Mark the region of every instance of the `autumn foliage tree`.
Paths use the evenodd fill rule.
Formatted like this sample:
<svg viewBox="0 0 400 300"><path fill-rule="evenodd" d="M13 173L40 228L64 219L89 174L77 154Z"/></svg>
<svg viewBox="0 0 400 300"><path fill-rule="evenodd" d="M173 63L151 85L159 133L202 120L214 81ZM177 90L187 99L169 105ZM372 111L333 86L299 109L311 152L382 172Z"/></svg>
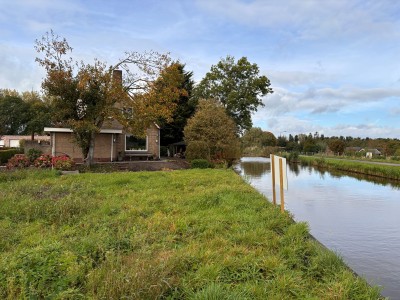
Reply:
<svg viewBox="0 0 400 300"><path fill-rule="evenodd" d="M240 142L236 134L236 126L234 122L227 114L223 106L214 100L200 100L195 113L193 117L189 119L184 130L184 138L187 145L187 152L186 154L189 159L195 159L199 158L208 159L224 159L230 162L234 159L240 157Z"/></svg>
<svg viewBox="0 0 400 300"><path fill-rule="evenodd" d="M46 76L42 83L42 87L46 94L53 99L54 113L54 121L61 126L65 126L72 129L77 143L80 147L87 164L92 164L95 144L95 136L106 122L113 119L117 120L130 132L138 136L144 136L146 128L153 122L160 118L170 119L176 106L176 101L184 91L178 87L182 77L176 65L172 63L168 55L155 52L126 52L124 57L114 65L109 65L96 59L91 63L79 62L74 60L70 55L72 48L65 39L58 36L52 31L43 36L40 40L36 40L35 47L40 56L35 59L46 71ZM123 69L123 78L115 78L115 70Z"/></svg>
<svg viewBox="0 0 400 300"><path fill-rule="evenodd" d="M346 144L343 140L339 139L334 139L328 142L328 146L332 152L336 153L339 155L343 154L344 150L345 150Z"/></svg>
<svg viewBox="0 0 400 300"><path fill-rule="evenodd" d="M185 71L185 64L177 64L183 80L179 86L187 92L182 94L177 102L177 106L173 115L171 122L166 122L165 120L161 120L157 123L162 126L161 145L168 145L174 143L183 141L183 132L189 118L193 116L196 106L197 102L191 98L194 82L192 78L194 73L192 72Z"/></svg>

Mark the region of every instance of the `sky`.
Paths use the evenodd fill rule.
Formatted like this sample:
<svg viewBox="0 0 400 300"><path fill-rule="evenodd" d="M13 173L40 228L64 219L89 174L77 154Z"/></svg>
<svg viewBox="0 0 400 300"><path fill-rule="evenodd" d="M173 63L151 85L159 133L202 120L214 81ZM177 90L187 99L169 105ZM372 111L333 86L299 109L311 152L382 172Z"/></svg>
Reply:
<svg viewBox="0 0 400 300"><path fill-rule="evenodd" d="M52 29L72 46L74 58L92 63L94 57L113 65L123 56L125 51L148 51L169 52L172 58L186 64L185 70L193 72L193 79L198 83L214 64L229 55L238 59L244 56L251 62L259 65L260 73L270 79L274 93L263 98L264 106L253 115L253 125L278 135L318 133L327 136L345 136L379 138L400 138L400 1L388 0L173 0L120 0L116 1L90 0L0 0L0 88L16 89L20 92L30 90L39 91L45 71L35 62L34 42Z"/></svg>

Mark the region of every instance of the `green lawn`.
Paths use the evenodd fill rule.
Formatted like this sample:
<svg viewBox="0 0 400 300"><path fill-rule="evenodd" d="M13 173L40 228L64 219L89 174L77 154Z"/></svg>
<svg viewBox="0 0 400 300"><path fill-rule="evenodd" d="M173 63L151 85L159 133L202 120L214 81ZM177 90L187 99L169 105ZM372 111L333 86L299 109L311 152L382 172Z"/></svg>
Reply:
<svg viewBox="0 0 400 300"><path fill-rule="evenodd" d="M370 286L347 269L340 258L323 248L309 237L307 225L303 223L294 223L288 214L282 214L231 170L207 170L95 174L91 173L65 176L49 171L24 171L0 174L0 299L274 299L379 299L379 290Z"/></svg>

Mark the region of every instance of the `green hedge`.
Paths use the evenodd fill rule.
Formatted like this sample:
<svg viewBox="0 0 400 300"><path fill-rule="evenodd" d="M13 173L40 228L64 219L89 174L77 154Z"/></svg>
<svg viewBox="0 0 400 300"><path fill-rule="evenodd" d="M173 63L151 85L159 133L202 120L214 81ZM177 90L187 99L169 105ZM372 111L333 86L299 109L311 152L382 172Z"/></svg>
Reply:
<svg viewBox="0 0 400 300"><path fill-rule="evenodd" d="M6 164L10 158L14 156L16 154L22 154L24 153L22 149L9 149L5 150L0 150L0 164Z"/></svg>
<svg viewBox="0 0 400 300"><path fill-rule="evenodd" d="M209 162L208 160L202 159L195 159L191 161L191 168L196 168L203 169L210 168L212 166Z"/></svg>

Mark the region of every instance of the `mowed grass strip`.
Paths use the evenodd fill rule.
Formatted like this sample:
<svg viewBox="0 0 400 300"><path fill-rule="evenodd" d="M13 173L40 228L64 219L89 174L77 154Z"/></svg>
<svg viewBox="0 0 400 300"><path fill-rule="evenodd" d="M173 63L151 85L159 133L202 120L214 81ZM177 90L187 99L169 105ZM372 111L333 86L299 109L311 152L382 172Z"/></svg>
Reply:
<svg viewBox="0 0 400 300"><path fill-rule="evenodd" d="M294 223L288 214L283 214L231 170L212 170L208 169L165 172L86 174L62 176L50 171L0 173L0 299L239 299L379 299L379 291L349 271L339 257L323 248L310 238L307 224Z"/></svg>

